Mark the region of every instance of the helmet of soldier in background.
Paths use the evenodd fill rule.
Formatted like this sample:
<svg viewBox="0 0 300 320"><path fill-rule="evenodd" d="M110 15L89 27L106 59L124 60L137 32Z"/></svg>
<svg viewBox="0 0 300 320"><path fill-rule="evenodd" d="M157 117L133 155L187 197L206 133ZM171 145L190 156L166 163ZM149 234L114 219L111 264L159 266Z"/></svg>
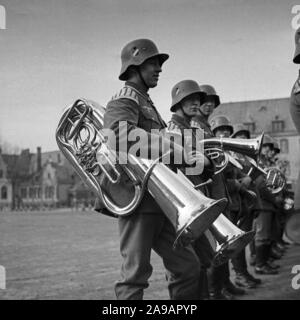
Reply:
<svg viewBox="0 0 300 320"><path fill-rule="evenodd" d="M200 86L200 90L205 93L206 93L206 100L202 103L204 103L210 99L214 99L213 100L215 103L215 108L219 106L220 104L220 99L215 90L213 86L205 84Z"/></svg>
<svg viewBox="0 0 300 320"><path fill-rule="evenodd" d="M269 145L272 149L274 146L274 140L270 135L266 134L265 133L263 140L263 144L261 145L265 146Z"/></svg>
<svg viewBox="0 0 300 320"><path fill-rule="evenodd" d="M233 131L233 127L231 124L229 119L225 116L217 116L210 120L210 124L212 132L215 134L215 133L217 129L226 128L230 130L230 135L232 135Z"/></svg>
<svg viewBox="0 0 300 320"><path fill-rule="evenodd" d="M233 133L231 137L234 138L239 134L244 133L247 137L247 139L250 139L250 132L244 124L240 123L233 125Z"/></svg>
<svg viewBox="0 0 300 320"><path fill-rule="evenodd" d="M273 149L278 155L280 153L280 149L279 144L277 141L274 141L273 145Z"/></svg>
<svg viewBox="0 0 300 320"><path fill-rule="evenodd" d="M199 93L200 103L201 104L203 103L206 96L206 94L200 90L200 88L197 82L193 80L183 80L175 85L172 89L171 94L172 102L170 110L171 112L175 112L181 101L185 98L195 93Z"/></svg>
<svg viewBox="0 0 300 320"><path fill-rule="evenodd" d="M119 79L124 81L128 79L127 71L130 66L139 66L147 60L153 57L158 57L161 65L169 58L169 55L164 53L159 53L158 49L154 42L148 39L138 39L133 41L132 41L126 45L122 50L121 55L121 63L122 63L120 72Z"/></svg>
<svg viewBox="0 0 300 320"><path fill-rule="evenodd" d="M295 51L293 61L296 64L300 64L300 27L296 30L295 37Z"/></svg>

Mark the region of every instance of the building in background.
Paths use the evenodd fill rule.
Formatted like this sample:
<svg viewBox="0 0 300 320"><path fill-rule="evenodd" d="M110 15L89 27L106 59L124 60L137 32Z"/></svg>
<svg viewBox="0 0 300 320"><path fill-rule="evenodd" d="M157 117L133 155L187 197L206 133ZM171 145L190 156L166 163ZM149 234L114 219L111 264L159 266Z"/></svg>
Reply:
<svg viewBox="0 0 300 320"><path fill-rule="evenodd" d="M281 160L285 162L286 166L286 175L289 181L294 184L297 178L300 167L300 138L292 120L290 116L289 107L289 98L281 98L277 99L258 100L239 102L225 103L216 108L212 116L212 117L223 114L230 118L232 123L242 123L246 125L251 133L252 138L258 135L263 131L273 137L279 143L281 151L280 156Z"/></svg>
<svg viewBox="0 0 300 320"><path fill-rule="evenodd" d="M60 151L46 152L42 154L41 147L38 147L36 153L30 153L29 149L23 149L19 155L9 155L0 153L0 210L29 210L51 208L72 207L81 208L93 205L95 198L94 194L83 184L80 178L76 173L73 168Z"/></svg>
<svg viewBox="0 0 300 320"><path fill-rule="evenodd" d="M14 155L4 155L3 156L2 151L0 147L0 210L8 210L12 207L13 199L13 187L11 179L12 173L13 168L15 164L16 158Z"/></svg>

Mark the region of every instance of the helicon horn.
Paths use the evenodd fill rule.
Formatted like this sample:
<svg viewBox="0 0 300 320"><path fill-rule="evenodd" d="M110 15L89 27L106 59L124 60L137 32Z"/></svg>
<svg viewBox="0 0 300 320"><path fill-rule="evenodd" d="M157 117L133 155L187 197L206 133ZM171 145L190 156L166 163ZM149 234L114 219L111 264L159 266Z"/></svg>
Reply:
<svg viewBox="0 0 300 320"><path fill-rule="evenodd" d="M207 197L182 181L181 177L171 170L164 164L157 161L138 158L130 154L126 164L115 164L112 160L116 155L114 151L109 148L106 142L107 138L103 132L103 124L105 108L94 102L82 99L78 99L74 104L65 110L56 130L56 140L60 149L73 166L83 181L91 188L111 214L115 216L124 216L132 214L139 204L146 188L161 208L174 227L177 235L174 246L187 245L199 237L203 232L207 230L224 209L227 203L227 199L214 200ZM119 183L120 179L124 174L129 177L135 190L134 196L126 207L121 207L112 201L101 183L103 176L113 184ZM104 159L104 164L98 159Z"/></svg>

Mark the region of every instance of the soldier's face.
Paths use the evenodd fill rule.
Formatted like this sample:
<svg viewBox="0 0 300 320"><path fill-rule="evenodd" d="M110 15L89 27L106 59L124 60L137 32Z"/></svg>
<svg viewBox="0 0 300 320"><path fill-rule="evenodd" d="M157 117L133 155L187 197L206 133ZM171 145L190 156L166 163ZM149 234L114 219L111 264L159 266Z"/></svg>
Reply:
<svg viewBox="0 0 300 320"><path fill-rule="evenodd" d="M244 133L239 133L234 137L237 139L248 139L248 136Z"/></svg>
<svg viewBox="0 0 300 320"><path fill-rule="evenodd" d="M150 88L156 87L159 79L159 75L162 70L158 57L154 57L146 60L140 67L140 72L147 86Z"/></svg>
<svg viewBox="0 0 300 320"><path fill-rule="evenodd" d="M263 155L268 156L268 155L271 150L269 145L265 145L264 147L263 145L261 152Z"/></svg>
<svg viewBox="0 0 300 320"><path fill-rule="evenodd" d="M215 107L215 102L213 101L207 101L201 105L199 109L200 109L200 111L204 116L208 116L211 115Z"/></svg>
<svg viewBox="0 0 300 320"><path fill-rule="evenodd" d="M271 158L275 156L275 150L271 149L268 154L269 157Z"/></svg>
<svg viewBox="0 0 300 320"><path fill-rule="evenodd" d="M200 98L198 94L196 93L185 98L181 101L181 105L184 112L187 116L191 117L195 116L200 105Z"/></svg>
<svg viewBox="0 0 300 320"><path fill-rule="evenodd" d="M215 136L219 138L222 137L230 137L231 133L230 129L229 129L225 127L224 128L218 129L216 130L215 135Z"/></svg>

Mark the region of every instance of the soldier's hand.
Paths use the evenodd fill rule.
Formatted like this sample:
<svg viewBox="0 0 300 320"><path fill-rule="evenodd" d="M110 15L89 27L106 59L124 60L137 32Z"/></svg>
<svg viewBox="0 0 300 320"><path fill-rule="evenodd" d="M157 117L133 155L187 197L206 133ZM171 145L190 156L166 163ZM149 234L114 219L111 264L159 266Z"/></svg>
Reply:
<svg viewBox="0 0 300 320"><path fill-rule="evenodd" d="M193 165L197 163L201 163L205 166L210 166L211 164L210 160L202 153L196 150L192 150L190 151L185 153L185 162L189 165Z"/></svg>
<svg viewBox="0 0 300 320"><path fill-rule="evenodd" d="M248 188L250 185L252 181L251 177L247 176L244 177L240 179L240 183L245 187Z"/></svg>

